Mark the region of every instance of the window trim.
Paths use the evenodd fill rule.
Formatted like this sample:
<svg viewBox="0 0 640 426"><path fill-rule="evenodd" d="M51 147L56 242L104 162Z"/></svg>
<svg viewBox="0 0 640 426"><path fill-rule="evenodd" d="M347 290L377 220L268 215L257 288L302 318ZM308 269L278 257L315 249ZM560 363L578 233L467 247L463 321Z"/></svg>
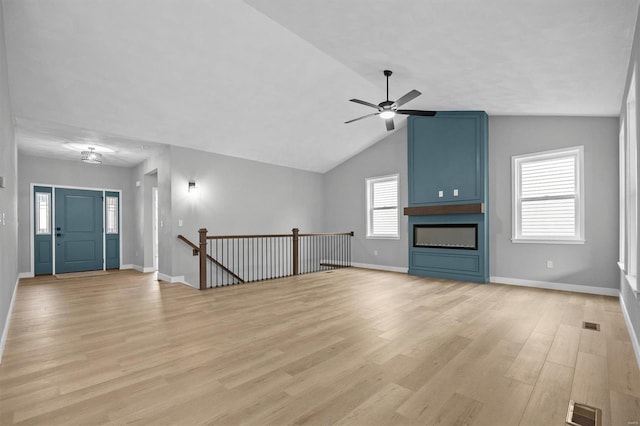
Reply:
<svg viewBox="0 0 640 426"><path fill-rule="evenodd" d="M366 178L365 181L366 205L366 239L400 240L400 210L399 206L400 186L400 179L399 172L395 174ZM396 211L397 235L377 235L372 233L373 217L373 211L375 210L371 207L373 184L376 182L386 181L389 180L395 180L396 184Z"/></svg>
<svg viewBox="0 0 640 426"><path fill-rule="evenodd" d="M571 147L512 156L512 239L512 243L523 244L583 244L586 242L585 237L585 217L584 184L584 145ZM529 161L548 159L568 156L573 154L576 158L576 179L577 179L575 196L576 202L576 214L575 218L577 235L574 237L557 237L547 236L536 238L522 236L520 226L521 211L520 182L520 165Z"/></svg>

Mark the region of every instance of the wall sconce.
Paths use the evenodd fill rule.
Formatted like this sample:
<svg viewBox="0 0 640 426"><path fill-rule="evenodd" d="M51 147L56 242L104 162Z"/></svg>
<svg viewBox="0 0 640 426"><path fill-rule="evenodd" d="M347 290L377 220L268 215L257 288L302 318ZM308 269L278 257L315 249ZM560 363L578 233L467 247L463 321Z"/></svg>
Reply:
<svg viewBox="0 0 640 426"><path fill-rule="evenodd" d="M191 193L196 191L197 189L196 182L194 181L189 181L188 184L188 192L190 192Z"/></svg>

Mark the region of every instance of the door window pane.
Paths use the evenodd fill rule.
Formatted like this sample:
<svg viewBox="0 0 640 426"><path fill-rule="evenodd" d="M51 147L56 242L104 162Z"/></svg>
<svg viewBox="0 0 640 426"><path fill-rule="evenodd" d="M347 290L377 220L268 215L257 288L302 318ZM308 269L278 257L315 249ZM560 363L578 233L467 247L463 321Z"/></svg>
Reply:
<svg viewBox="0 0 640 426"><path fill-rule="evenodd" d="M35 207L35 228L36 235L47 235L51 234L51 193L36 192L35 199L36 206Z"/></svg>
<svg viewBox="0 0 640 426"><path fill-rule="evenodd" d="M118 197L108 196L106 198L106 234L118 234Z"/></svg>

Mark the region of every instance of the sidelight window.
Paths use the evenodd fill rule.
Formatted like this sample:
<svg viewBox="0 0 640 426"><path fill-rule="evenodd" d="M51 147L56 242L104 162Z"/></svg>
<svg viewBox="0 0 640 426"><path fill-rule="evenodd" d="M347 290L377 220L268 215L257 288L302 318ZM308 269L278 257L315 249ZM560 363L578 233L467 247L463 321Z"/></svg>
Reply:
<svg viewBox="0 0 640 426"><path fill-rule="evenodd" d="M118 221L118 197L108 196L106 198L106 234L117 234L119 226Z"/></svg>
<svg viewBox="0 0 640 426"><path fill-rule="evenodd" d="M36 235L47 235L51 234L51 194L47 192L35 192L35 199L36 206L35 211L35 231Z"/></svg>

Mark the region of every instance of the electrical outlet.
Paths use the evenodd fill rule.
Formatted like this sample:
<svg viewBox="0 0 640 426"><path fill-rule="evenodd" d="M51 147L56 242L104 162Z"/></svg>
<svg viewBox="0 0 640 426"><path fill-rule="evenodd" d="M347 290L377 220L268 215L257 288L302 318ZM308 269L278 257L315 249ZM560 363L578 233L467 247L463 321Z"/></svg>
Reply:
<svg viewBox="0 0 640 426"><path fill-rule="evenodd" d="M374 250L374 256L378 256L378 250Z"/></svg>
<svg viewBox="0 0 640 426"><path fill-rule="evenodd" d="M546 265L546 266L548 269L552 269L554 266L553 261L551 260L547 260Z"/></svg>

